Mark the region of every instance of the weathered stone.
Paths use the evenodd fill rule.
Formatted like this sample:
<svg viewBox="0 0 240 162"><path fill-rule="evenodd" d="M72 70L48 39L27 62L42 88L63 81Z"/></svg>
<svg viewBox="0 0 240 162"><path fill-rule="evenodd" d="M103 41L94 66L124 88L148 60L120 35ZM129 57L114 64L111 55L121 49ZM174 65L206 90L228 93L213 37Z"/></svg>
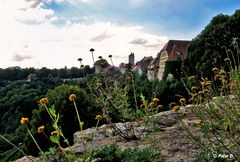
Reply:
<svg viewBox="0 0 240 162"><path fill-rule="evenodd" d="M136 147L140 148L144 148L150 146L156 148L162 155L165 161L169 162L176 161L182 161L187 162L194 161L199 153L199 148L195 145L189 140L188 135L185 131L179 129L182 123L184 123L186 128L190 130L193 133L191 134L200 136L201 132L199 127L191 127L196 122L197 118L191 112L191 106L186 107L182 107L178 112L168 111L159 113L151 116L146 119L138 120L134 122L107 124L101 126L97 128L91 128L81 131L74 133L74 145L65 149L68 152L74 152L80 154L87 150L100 148L106 145L109 145L115 143L123 150ZM180 118L182 119L180 123Z"/></svg>
<svg viewBox="0 0 240 162"><path fill-rule="evenodd" d="M32 161L36 162L40 162L40 159L32 156L25 156L21 158L16 160L15 162L34 162Z"/></svg>
<svg viewBox="0 0 240 162"><path fill-rule="evenodd" d="M113 124L109 125L103 125L98 128L92 128L81 131L74 134L74 140L75 144L66 150L81 153L89 149L94 149L99 148L103 146L108 145L115 143L122 149L132 148L134 147L143 148L149 146L155 147L159 150L166 161L193 161L199 153L199 148L194 145L187 137L186 133L180 130L179 127L181 123L179 119L181 118L183 122L191 130L193 134L200 134L200 130L199 127L190 127L195 123L197 118L191 114L191 107L190 106L186 107L181 107L179 112L168 111L159 113L148 118L147 122L143 122L147 120L139 120L134 122L118 123ZM129 137L134 134L137 138L134 140L126 140L119 135L119 132ZM153 141L147 139L152 137ZM187 112L187 116L182 115Z"/></svg>

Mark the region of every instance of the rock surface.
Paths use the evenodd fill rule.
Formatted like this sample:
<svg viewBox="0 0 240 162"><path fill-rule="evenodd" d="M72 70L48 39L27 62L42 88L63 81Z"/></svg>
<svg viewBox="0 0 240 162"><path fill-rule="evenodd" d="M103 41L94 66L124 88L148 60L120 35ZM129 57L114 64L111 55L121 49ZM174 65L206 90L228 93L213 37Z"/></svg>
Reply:
<svg viewBox="0 0 240 162"><path fill-rule="evenodd" d="M36 162L40 162L39 158L38 158L31 156L25 156L15 161L16 162L34 162L32 161Z"/></svg>
<svg viewBox="0 0 240 162"><path fill-rule="evenodd" d="M181 123L179 118L183 119L181 121L185 123L184 125L190 129L193 134L200 134L200 128L190 126L197 122L197 118L189 113L190 109L186 107L182 107L178 113L171 111L162 112L156 115L149 117L147 123L142 120L134 121L136 122L119 123L104 125L100 127L96 128L90 128L83 131L76 132L74 135L74 145L66 149L71 152L81 153L85 150L98 148L115 143L122 149L137 147L143 148L148 146L157 148L161 153L163 157L166 162L181 161L187 162L194 161L199 153L200 152L199 148L192 143L189 139L187 134L179 129ZM122 138L124 134L127 138Z"/></svg>
<svg viewBox="0 0 240 162"><path fill-rule="evenodd" d="M161 154L165 162L189 162L194 161L200 152L199 148L190 141L186 132L180 130L182 122L190 131L194 135L201 135L200 128L198 127L192 127L198 119L190 113L190 108L186 106L181 108L177 113L172 111L168 111L162 112L147 118L132 122L121 123L107 124L101 126L97 128L91 128L81 131L76 132L74 135L74 145L65 149L67 152L82 153L86 150L99 148L108 145L115 143L123 150L128 148L139 147L137 148L153 147L157 149ZM15 161L16 162L29 162L33 161L26 156L22 158ZM32 157L34 161L38 162L40 159ZM178 120L181 118L183 120Z"/></svg>

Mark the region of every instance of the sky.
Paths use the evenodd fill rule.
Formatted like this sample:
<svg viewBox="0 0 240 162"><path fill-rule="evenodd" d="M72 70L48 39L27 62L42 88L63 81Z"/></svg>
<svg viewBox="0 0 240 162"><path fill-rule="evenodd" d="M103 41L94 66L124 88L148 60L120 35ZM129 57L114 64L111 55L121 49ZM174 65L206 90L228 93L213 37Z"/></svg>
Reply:
<svg viewBox="0 0 240 162"><path fill-rule="evenodd" d="M161 49L170 39L191 40L199 34L210 21L212 17L221 13L231 15L238 9L240 9L240 0L0 0L0 68L4 68L18 66L25 68L31 67L38 68L46 67L48 68L79 67L80 65L78 58L82 58L82 64L93 66L92 56L90 52L90 48L94 48L94 60L96 61L100 55L110 63L108 56L112 55L113 65L118 66L121 62L128 63L128 56L132 51L135 55L135 60L138 61L145 56L151 56L155 57Z"/></svg>

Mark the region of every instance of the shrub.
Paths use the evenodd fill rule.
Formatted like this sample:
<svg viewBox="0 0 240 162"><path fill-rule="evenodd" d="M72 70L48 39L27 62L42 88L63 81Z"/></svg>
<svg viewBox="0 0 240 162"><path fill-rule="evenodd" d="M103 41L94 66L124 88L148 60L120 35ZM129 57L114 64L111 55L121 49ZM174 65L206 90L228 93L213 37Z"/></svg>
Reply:
<svg viewBox="0 0 240 162"><path fill-rule="evenodd" d="M240 135L239 137L240 131L239 121L240 117L240 107L239 84L240 86L239 77L239 66L237 65L232 68L232 63L230 59L226 57L225 61L225 65L219 68L215 66L211 71L212 79L204 78L198 78L194 76L189 77L188 85L190 85L189 92L191 96L190 101L194 104L191 109L194 115L198 117L199 120L194 125L201 128L201 135L194 136L189 130L187 126L183 124L183 128L187 131L191 138L196 144L200 146L203 154L207 152L211 154L213 152L217 152L221 159L225 159L220 156L230 155L233 159L226 159L229 160L240 160ZM229 68L224 67L229 65ZM228 71L224 70L229 69ZM204 158L207 156L206 154Z"/></svg>
<svg viewBox="0 0 240 162"><path fill-rule="evenodd" d="M159 162L163 161L159 152L151 148L142 148L144 149L136 148L129 148L123 151L115 144L111 144L113 145L105 146L102 148L95 150L91 151L86 161L106 162L113 162L111 161L118 162Z"/></svg>

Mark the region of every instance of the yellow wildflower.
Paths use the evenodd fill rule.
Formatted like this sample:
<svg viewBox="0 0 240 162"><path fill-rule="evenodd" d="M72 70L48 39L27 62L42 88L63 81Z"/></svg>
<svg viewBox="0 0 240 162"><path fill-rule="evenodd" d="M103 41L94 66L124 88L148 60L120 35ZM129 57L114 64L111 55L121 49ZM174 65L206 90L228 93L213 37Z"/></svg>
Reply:
<svg viewBox="0 0 240 162"><path fill-rule="evenodd" d="M52 136L57 136L58 134L58 132L56 131L54 131L52 132L51 133Z"/></svg>
<svg viewBox="0 0 240 162"><path fill-rule="evenodd" d="M45 104L49 101L48 100L47 98L44 98L40 99L39 103L41 104Z"/></svg>
<svg viewBox="0 0 240 162"><path fill-rule="evenodd" d="M227 62L229 61L230 63L230 59L229 58L225 58L224 61Z"/></svg>
<svg viewBox="0 0 240 162"><path fill-rule="evenodd" d="M29 121L29 119L27 118L22 117L20 121L22 125L23 124L27 124Z"/></svg>
<svg viewBox="0 0 240 162"><path fill-rule="evenodd" d="M186 116L187 114L187 112L185 110L182 114L182 116Z"/></svg>
<svg viewBox="0 0 240 162"><path fill-rule="evenodd" d="M130 81L132 78L129 76L127 76L126 79L126 81Z"/></svg>
<svg viewBox="0 0 240 162"><path fill-rule="evenodd" d="M193 98L191 98L190 97L189 102L192 102L193 100Z"/></svg>
<svg viewBox="0 0 240 162"><path fill-rule="evenodd" d="M186 103L186 99L184 98L182 98L178 101L182 104L185 104Z"/></svg>
<svg viewBox="0 0 240 162"><path fill-rule="evenodd" d="M159 110L163 108L163 106L162 105L158 105L157 108Z"/></svg>
<svg viewBox="0 0 240 162"><path fill-rule="evenodd" d="M196 93L194 94L192 94L192 98L197 98L198 96L198 94Z"/></svg>
<svg viewBox="0 0 240 162"><path fill-rule="evenodd" d="M203 124L203 120L198 120L194 123L197 125L202 125Z"/></svg>
<svg viewBox="0 0 240 162"><path fill-rule="evenodd" d="M195 81L195 76L190 76L188 79L191 81Z"/></svg>
<svg viewBox="0 0 240 162"><path fill-rule="evenodd" d="M214 68L211 70L215 73L219 72L218 71L218 68Z"/></svg>
<svg viewBox="0 0 240 162"><path fill-rule="evenodd" d="M145 105L143 104L140 105L141 108L145 108Z"/></svg>
<svg viewBox="0 0 240 162"><path fill-rule="evenodd" d="M214 76L214 79L215 81L219 79L220 78L220 74L219 76L218 74Z"/></svg>
<svg viewBox="0 0 240 162"><path fill-rule="evenodd" d="M201 95L204 93L201 91L199 91L198 94Z"/></svg>
<svg viewBox="0 0 240 162"><path fill-rule="evenodd" d="M96 115L96 118L94 119L98 120L102 120L102 116L100 115Z"/></svg>
<svg viewBox="0 0 240 162"><path fill-rule="evenodd" d="M70 102L71 101L75 101L76 99L76 95L75 94L71 94L69 97Z"/></svg>
<svg viewBox="0 0 240 162"><path fill-rule="evenodd" d="M172 110L175 112L178 112L176 111L180 110L180 106L174 106Z"/></svg>
<svg viewBox="0 0 240 162"><path fill-rule="evenodd" d="M45 127L43 126L39 126L41 127L38 127L37 131L38 133L42 133L43 132Z"/></svg>
<svg viewBox="0 0 240 162"><path fill-rule="evenodd" d="M206 81L206 86L210 86L211 85L211 81Z"/></svg>
<svg viewBox="0 0 240 162"><path fill-rule="evenodd" d="M84 65L80 65L80 68L83 69L84 67Z"/></svg>
<svg viewBox="0 0 240 162"><path fill-rule="evenodd" d="M224 69L221 69L220 71L220 75L226 75L226 73Z"/></svg>
<svg viewBox="0 0 240 162"><path fill-rule="evenodd" d="M154 102L150 102L150 104L148 104L152 107L156 105L155 104Z"/></svg>
<svg viewBox="0 0 240 162"><path fill-rule="evenodd" d="M193 91L198 89L198 87L194 86L192 87L191 88L192 92Z"/></svg>
<svg viewBox="0 0 240 162"><path fill-rule="evenodd" d="M154 99L153 97L153 102L158 102L159 100L159 99L155 97Z"/></svg>
<svg viewBox="0 0 240 162"><path fill-rule="evenodd" d="M207 89L205 89L201 92L204 94L208 94L210 91Z"/></svg>
<svg viewBox="0 0 240 162"><path fill-rule="evenodd" d="M203 87L206 86L206 82L204 81L202 81L201 84Z"/></svg>
<svg viewBox="0 0 240 162"><path fill-rule="evenodd" d="M172 108L177 105L176 104L175 102L171 102L169 105L169 108L172 109L174 109Z"/></svg>

